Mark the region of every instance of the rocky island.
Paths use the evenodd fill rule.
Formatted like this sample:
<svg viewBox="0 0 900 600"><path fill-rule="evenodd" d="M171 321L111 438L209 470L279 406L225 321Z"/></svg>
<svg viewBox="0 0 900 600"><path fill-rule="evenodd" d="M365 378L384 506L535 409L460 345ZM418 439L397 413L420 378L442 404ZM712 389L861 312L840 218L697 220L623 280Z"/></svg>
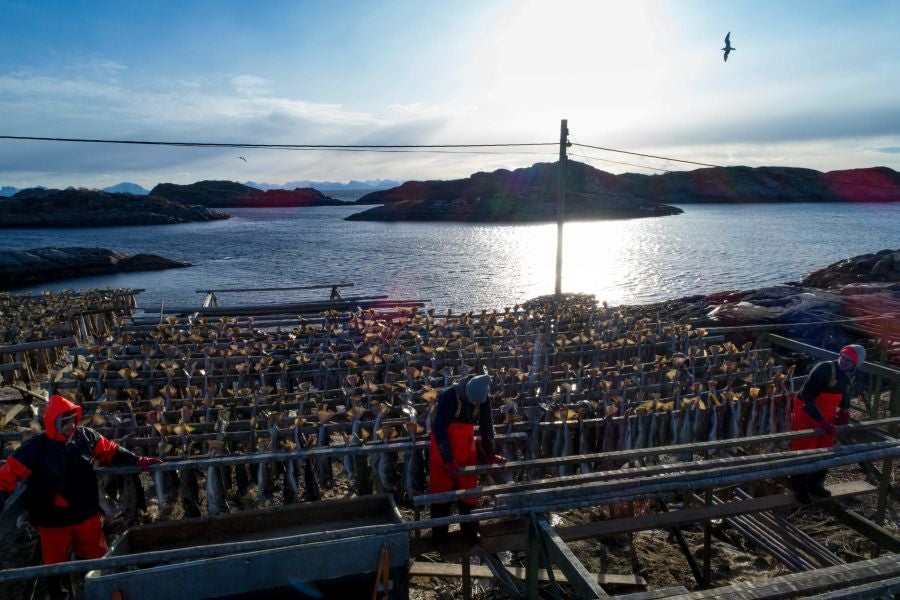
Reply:
<svg viewBox="0 0 900 600"><path fill-rule="evenodd" d="M830 171L825 173L810 169L787 167L758 167L737 166L705 168L652 175L629 173L607 176L608 190L618 193L629 194L659 202L676 204L725 202L732 203L814 202L900 202L900 173L884 167Z"/></svg>
<svg viewBox="0 0 900 600"><path fill-rule="evenodd" d="M230 215L214 211L202 206L191 206L165 198L114 193L83 189L70 189L62 190L33 188L20 191L10 198L0 200L0 227L88 227L134 225L156 225L228 219Z"/></svg>
<svg viewBox="0 0 900 600"><path fill-rule="evenodd" d="M566 220L576 220L670 215L682 212L669 204L711 203L854 202L900 202L900 173L884 167L823 172L808 169L785 167L717 167L653 175L629 173L614 175L575 161L567 161ZM529 167L511 171L502 169L489 173L479 172L466 179L443 181L412 181L391 189L369 193L355 203L360 205L379 204L384 205L349 216L347 220L414 221L462 221L515 222L553 221L556 217L556 175L559 163L539 163Z"/></svg>
<svg viewBox="0 0 900 600"><path fill-rule="evenodd" d="M235 182L208 180L186 185L167 183L158 184L150 192L150 196L166 198L187 204L209 207L228 208L300 207L346 205L347 203L327 196L312 188L296 188L292 190L272 189L265 191Z"/></svg>
<svg viewBox="0 0 900 600"><path fill-rule="evenodd" d="M191 267L189 263L171 260L152 254L139 254L131 255L102 248L62 247L64 248L40 248L28 250L0 250L0 289L5 290L21 288L40 283L65 279L122 272L133 272Z"/></svg>
<svg viewBox="0 0 900 600"><path fill-rule="evenodd" d="M539 163L530 167L513 170L500 169L491 173L479 172L466 179L442 181L407 182L398 187L368 194L359 200L356 204L384 204L350 216L346 220L400 221L544 222L556 220L557 210L556 194L558 163ZM630 195L609 190L605 180L610 174L571 160L568 164L566 183L566 220L614 219L672 215L682 213L681 209Z"/></svg>

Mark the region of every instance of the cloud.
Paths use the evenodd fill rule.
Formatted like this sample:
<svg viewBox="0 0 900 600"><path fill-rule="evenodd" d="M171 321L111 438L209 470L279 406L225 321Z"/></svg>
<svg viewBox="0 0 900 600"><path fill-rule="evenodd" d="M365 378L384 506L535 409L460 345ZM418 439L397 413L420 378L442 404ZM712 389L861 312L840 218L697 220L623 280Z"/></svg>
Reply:
<svg viewBox="0 0 900 600"><path fill-rule="evenodd" d="M349 144L420 143L447 126L449 108L413 104L387 107L381 114L348 109L337 103L310 102L270 95L271 81L248 74L225 79L203 78L164 81L118 82L98 73L89 76L82 71L59 76L20 71L0 75L0 113L5 116L2 134L103 139L278 144ZM236 178L249 176L234 173L234 149L6 141L0 140L0 181L24 183L62 181L61 185L94 177L128 178L148 186L157 182L140 178L175 172L210 173L209 177ZM345 158L326 153L260 151L262 160L255 160L252 168L265 170L252 176L276 181L314 174L297 172L309 167L337 179L369 174L363 170L339 172L346 164ZM387 157L357 157L352 164L378 170ZM97 63L107 71L120 71L114 63Z"/></svg>
<svg viewBox="0 0 900 600"><path fill-rule="evenodd" d="M900 154L900 146L891 146L889 147L882 147L866 148L865 151L868 152L880 153L893 154Z"/></svg>
<svg viewBox="0 0 900 600"><path fill-rule="evenodd" d="M233 77L230 82L233 87L241 96L248 96L267 95L271 87L272 81L264 78L246 74Z"/></svg>

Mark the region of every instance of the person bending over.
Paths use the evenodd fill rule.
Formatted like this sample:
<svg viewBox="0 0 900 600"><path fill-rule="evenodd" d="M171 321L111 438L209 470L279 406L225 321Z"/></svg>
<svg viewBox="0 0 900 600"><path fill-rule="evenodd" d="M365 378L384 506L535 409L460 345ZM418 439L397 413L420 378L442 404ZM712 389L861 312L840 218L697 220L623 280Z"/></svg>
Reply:
<svg viewBox="0 0 900 600"><path fill-rule="evenodd" d="M474 434L475 423L478 424L483 454L489 462L501 464L506 462L505 458L495 454L493 425L489 398L490 378L487 374L463 378L440 394L432 429L429 468L431 493L440 493L453 490L474 488L477 484L477 474L458 475L460 468L477 464L478 458ZM477 522L461 523L461 530L466 541L471 544L477 543L480 537ZM452 510L449 502L431 504L431 518L448 517ZM432 539L435 544L443 544L447 541L448 525L432 528ZM463 498L459 504L459 514L468 515L477 502L477 498Z"/></svg>
<svg viewBox="0 0 900 600"><path fill-rule="evenodd" d="M793 450L800 450L833 447L835 438L836 426L849 423L850 390L851 378L858 365L865 361L866 353L862 346L853 344L842 348L836 360L820 362L814 366L793 404L792 431L807 429L824 429L827 434L792 440L789 447ZM821 497L830 497L831 493L824 486L828 470L824 469L815 472L791 476L791 484L800 503L809 504L812 500L810 494Z"/></svg>

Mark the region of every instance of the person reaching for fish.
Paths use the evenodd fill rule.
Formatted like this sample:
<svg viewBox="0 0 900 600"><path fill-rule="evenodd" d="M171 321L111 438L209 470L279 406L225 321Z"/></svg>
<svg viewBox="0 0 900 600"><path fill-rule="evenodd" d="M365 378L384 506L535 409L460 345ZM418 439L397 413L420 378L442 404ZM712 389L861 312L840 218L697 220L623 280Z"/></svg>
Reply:
<svg viewBox="0 0 900 600"><path fill-rule="evenodd" d="M82 416L82 408L59 395L51 395L43 416L44 432L25 441L0 468L0 511L19 481L27 481L24 497L32 524L38 528L44 565L68 561L70 545L77 559L102 558L108 548L101 529L99 495L92 463L138 466L146 472L152 464L160 463L161 459L138 456L89 428L76 425ZM47 587L50 598L54 600L69 597L64 576L47 577Z"/></svg>
<svg viewBox="0 0 900 600"><path fill-rule="evenodd" d="M824 429L827 434L793 440L789 443L792 450L801 450L833 447L837 425L846 425L850 419L849 413L851 376L866 357L866 351L862 346L854 344L842 347L837 360L821 362L815 365L794 401L793 408L792 431L807 429ZM830 497L832 493L823 486L828 472L827 469L809 473L791 476L791 484L800 503L809 504L812 500L810 494L820 497Z"/></svg>
<svg viewBox="0 0 900 600"><path fill-rule="evenodd" d="M472 474L460 475L459 470L463 467L475 465L478 461L474 433L475 424L478 424L483 454L490 463L504 464L507 459L495 453L493 425L489 397L491 379L487 374L463 378L440 394L431 434L431 445L429 465L430 483L430 493L440 493L458 489L469 489L477 486L477 475ZM461 523L462 534L468 543L475 544L480 538L477 522ZM431 518L449 517L452 508L448 502L431 504ZM441 544L447 541L448 525L433 527L432 536L434 544ZM468 515L476 503L476 498L465 498L459 502L459 514Z"/></svg>

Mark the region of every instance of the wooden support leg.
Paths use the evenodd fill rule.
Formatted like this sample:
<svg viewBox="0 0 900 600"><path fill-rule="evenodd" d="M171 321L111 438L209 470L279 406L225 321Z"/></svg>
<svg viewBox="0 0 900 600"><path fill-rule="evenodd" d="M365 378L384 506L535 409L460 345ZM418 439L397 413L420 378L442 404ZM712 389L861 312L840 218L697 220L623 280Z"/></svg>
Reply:
<svg viewBox="0 0 900 600"><path fill-rule="evenodd" d="M879 493L874 521L877 525L882 526L884 522L891 486L893 459L889 457L883 461L881 482L879 488ZM890 401L890 417L900 416L900 383L894 381L892 387ZM896 435L896 426L889 427L889 434L892 436Z"/></svg>
<svg viewBox="0 0 900 600"><path fill-rule="evenodd" d="M464 600L471 600L472 596L471 564L471 559L469 554L465 554L462 558L462 594Z"/></svg>
<svg viewBox="0 0 900 600"><path fill-rule="evenodd" d="M703 587L708 588L711 583L711 548L712 526L711 521L707 519L704 523L704 539L703 562ZM707 489L705 493L705 503L707 507L712 506L712 489Z"/></svg>
<svg viewBox="0 0 900 600"><path fill-rule="evenodd" d="M526 593L529 600L538 600L538 573L540 566L539 556L540 552L540 544L537 531L534 524L534 520L531 517L528 521L526 529Z"/></svg>

